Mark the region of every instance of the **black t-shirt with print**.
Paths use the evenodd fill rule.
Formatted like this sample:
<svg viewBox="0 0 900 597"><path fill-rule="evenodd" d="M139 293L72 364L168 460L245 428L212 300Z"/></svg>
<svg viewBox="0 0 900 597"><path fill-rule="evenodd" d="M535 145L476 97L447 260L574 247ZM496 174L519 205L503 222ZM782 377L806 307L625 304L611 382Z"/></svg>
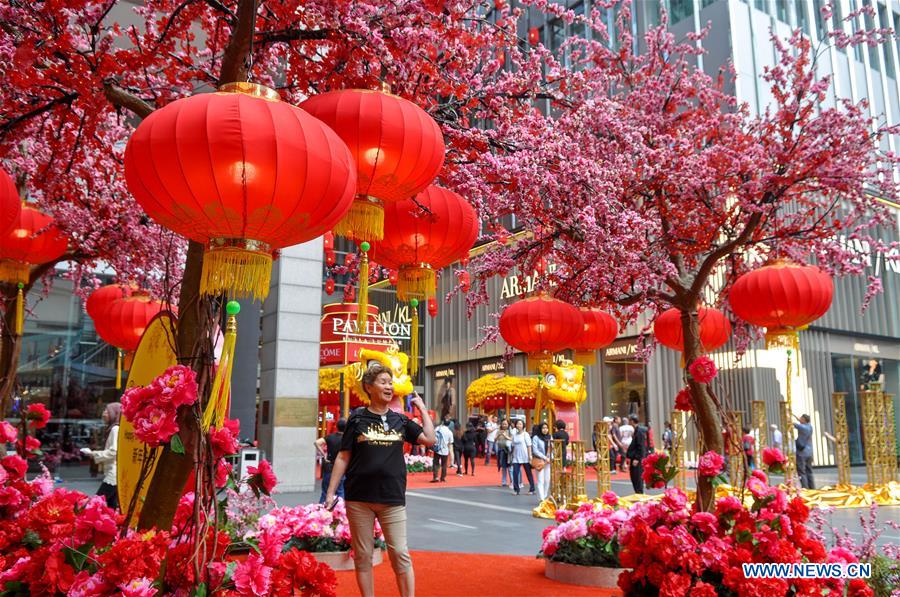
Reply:
<svg viewBox="0 0 900 597"><path fill-rule="evenodd" d="M373 413L366 408L360 408L349 417L342 440L341 451L350 450L350 458L345 481L345 500L394 505L405 505L406 477L407 473L402 442L415 443L423 430L421 426L404 415L390 410L384 416Z"/></svg>

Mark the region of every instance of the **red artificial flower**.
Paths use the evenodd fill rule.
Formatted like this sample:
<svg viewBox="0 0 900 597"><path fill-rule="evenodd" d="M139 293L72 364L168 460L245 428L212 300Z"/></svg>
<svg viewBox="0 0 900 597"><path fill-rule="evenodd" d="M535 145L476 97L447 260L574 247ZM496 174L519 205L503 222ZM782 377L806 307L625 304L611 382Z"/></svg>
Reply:
<svg viewBox="0 0 900 597"><path fill-rule="evenodd" d="M795 523L803 523L807 521L809 516L810 510L803 500L800 496L796 496L790 500L787 507L786 512L791 521Z"/></svg>
<svg viewBox="0 0 900 597"><path fill-rule="evenodd" d="M708 451L700 457L698 464L698 474L702 477L716 477L722 472L724 465L724 458L719 454L713 451Z"/></svg>
<svg viewBox="0 0 900 597"><path fill-rule="evenodd" d="M40 452L41 442L36 438L32 436L28 435L25 439L24 447L24 451L28 456L36 455ZM17 449L21 451L23 448L22 441L16 441Z"/></svg>
<svg viewBox="0 0 900 597"><path fill-rule="evenodd" d="M683 387L676 395L674 409L680 411L689 412L693 411L693 408L691 392L688 387Z"/></svg>
<svg viewBox="0 0 900 597"><path fill-rule="evenodd" d="M774 473L783 473L786 462L786 457L781 451L776 448L770 447L765 447L762 452L762 460L768 471Z"/></svg>
<svg viewBox="0 0 900 597"><path fill-rule="evenodd" d="M28 465L26 461L17 455L9 455L0 460L0 465L15 479L19 479L24 478L25 474L27 471Z"/></svg>
<svg viewBox="0 0 900 597"><path fill-rule="evenodd" d="M0 442L15 442L18 436L18 432L16 428L11 424L6 421L0 421Z"/></svg>
<svg viewBox="0 0 900 597"><path fill-rule="evenodd" d="M139 412L133 424L135 436L150 447L156 447L169 441L173 435L180 430L176 420L176 410L161 408L152 404Z"/></svg>
<svg viewBox="0 0 900 597"><path fill-rule="evenodd" d="M247 481L247 483L258 497L262 493L268 496L277 484L277 479L268 461L261 460L259 467L248 467L247 471L251 474Z"/></svg>
<svg viewBox="0 0 900 597"><path fill-rule="evenodd" d="M161 531L152 530L142 533L135 532L124 538L118 540L113 543L110 549L97 556L100 573L109 584L119 586L134 579L146 578L155 578L159 576L162 559L169 548L169 534Z"/></svg>
<svg viewBox="0 0 900 597"><path fill-rule="evenodd" d="M217 462L214 481L216 489L220 489L225 487L233 470L233 465L223 459L222 459Z"/></svg>
<svg viewBox="0 0 900 597"><path fill-rule="evenodd" d="M659 592L660 597L685 597L688 593L691 587L692 579L690 575L671 572L667 572Z"/></svg>
<svg viewBox="0 0 900 597"><path fill-rule="evenodd" d="M862 579L854 579L849 581L847 588L847 597L874 597L874 590Z"/></svg>
<svg viewBox="0 0 900 597"><path fill-rule="evenodd" d="M233 577L235 583L235 587L240 591L242 595L250 595L258 597L262 597L269 594L271 582L272 568L264 564L263 559L260 555L253 553L246 560L238 565L234 572Z"/></svg>
<svg viewBox="0 0 900 597"><path fill-rule="evenodd" d="M213 457L217 459L227 455L233 454L237 452L239 448L239 443L231 429L224 425L219 428L211 427L209 433L209 440L213 453Z"/></svg>
<svg viewBox="0 0 900 597"><path fill-rule="evenodd" d="M41 403L35 403L29 405L26 412L26 418L28 421L29 426L35 429L40 429L45 427L50 418L51 414L49 410Z"/></svg>
<svg viewBox="0 0 900 597"><path fill-rule="evenodd" d="M688 373L697 383L708 384L716 377L718 371L714 362L708 355L702 355L693 361L688 367Z"/></svg>
<svg viewBox="0 0 900 597"><path fill-rule="evenodd" d="M607 505L614 507L618 505L618 496L612 491L605 491L601 496L602 501Z"/></svg>
<svg viewBox="0 0 900 597"><path fill-rule="evenodd" d="M692 588L690 592L691 597L717 597L718 593L712 585L702 581L697 581L695 585Z"/></svg>
<svg viewBox="0 0 900 597"><path fill-rule="evenodd" d="M33 531L45 542L49 542L63 538L70 537L74 534L76 517L75 510L76 503L82 497L80 493L57 488L53 493L34 504L27 512L28 528Z"/></svg>

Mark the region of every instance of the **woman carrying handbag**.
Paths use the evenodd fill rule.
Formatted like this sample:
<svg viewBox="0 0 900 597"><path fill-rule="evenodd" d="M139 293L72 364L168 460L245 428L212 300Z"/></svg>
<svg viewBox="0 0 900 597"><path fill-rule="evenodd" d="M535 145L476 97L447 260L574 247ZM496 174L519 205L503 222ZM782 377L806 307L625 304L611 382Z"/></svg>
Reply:
<svg viewBox="0 0 900 597"><path fill-rule="evenodd" d="M529 494L534 496L535 488L531 465L531 439L525 428L525 423L521 420L516 420L514 430L512 444L512 468L513 490L516 495L520 495L521 467L525 469L525 473L528 479L530 486Z"/></svg>
<svg viewBox="0 0 900 597"><path fill-rule="evenodd" d="M539 500L544 501L549 496L550 482L551 460L550 456L552 447L552 440L547 422L543 422L534 426L532 432L531 455L531 466L533 470L537 471L537 488Z"/></svg>
<svg viewBox="0 0 900 597"><path fill-rule="evenodd" d="M512 434L509 425L508 419L503 419L500 423L495 441L497 453L497 463L498 469L501 473L501 487L508 487L512 479L510 451L512 444Z"/></svg>

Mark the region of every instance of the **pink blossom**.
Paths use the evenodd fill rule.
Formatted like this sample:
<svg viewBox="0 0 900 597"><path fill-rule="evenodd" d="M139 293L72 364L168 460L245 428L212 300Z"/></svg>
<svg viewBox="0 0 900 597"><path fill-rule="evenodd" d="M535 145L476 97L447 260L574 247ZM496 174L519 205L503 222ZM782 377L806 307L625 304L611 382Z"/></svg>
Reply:
<svg viewBox="0 0 900 597"><path fill-rule="evenodd" d="M706 535L710 535L716 533L717 523L717 519L715 515L707 512L695 512L690 519L693 524L698 530Z"/></svg>
<svg viewBox="0 0 900 597"><path fill-rule="evenodd" d="M237 589L245 594L261 597L268 595L271 579L272 568L264 564L263 557L257 554L251 554L245 561L239 564L235 570L233 578Z"/></svg>
<svg viewBox="0 0 900 597"><path fill-rule="evenodd" d="M104 579L101 574L91 574L88 570L83 570L76 574L72 585L67 593L67 597L93 597L109 594L113 589Z"/></svg>
<svg viewBox="0 0 900 597"><path fill-rule="evenodd" d="M702 477L716 477L722 472L724 465L724 458L716 452L712 451L708 451L700 457L698 464L698 474Z"/></svg>
<svg viewBox="0 0 900 597"><path fill-rule="evenodd" d="M694 360L688 367L688 372L695 381L702 384L709 384L717 375L717 368L713 360L708 355L701 355Z"/></svg>
<svg viewBox="0 0 900 597"><path fill-rule="evenodd" d="M770 492L770 488L765 483L754 477L751 477L747 483L747 487L756 499L762 499L768 496Z"/></svg>
<svg viewBox="0 0 900 597"><path fill-rule="evenodd" d="M80 544L91 543L99 547L109 544L116 536L118 531L115 511L106 505L104 498L97 496L92 496L88 501L83 511L79 513L76 519L76 527L75 539Z"/></svg>
<svg viewBox="0 0 900 597"><path fill-rule="evenodd" d="M153 581L150 579L145 577L132 580L119 586L124 597L154 597L158 591L153 585Z"/></svg>
<svg viewBox="0 0 900 597"><path fill-rule="evenodd" d="M18 436L18 431L13 425L6 421L0 421L0 442L15 442Z"/></svg>
<svg viewBox="0 0 900 597"><path fill-rule="evenodd" d="M766 474L762 471L758 469L755 469L751 472L751 476L758 479L767 484L769 480Z"/></svg>
<svg viewBox="0 0 900 597"><path fill-rule="evenodd" d="M854 553L844 547L836 546L831 549L828 553L827 560L828 563L841 563L845 564L852 563L857 563L859 560Z"/></svg>
<svg viewBox="0 0 900 597"><path fill-rule="evenodd" d="M136 419L133 423L135 436L152 448L169 441L174 434L178 432L179 427L176 421L176 414L174 410L157 407L153 405L149 405L143 410L139 412Z"/></svg>
<svg viewBox="0 0 900 597"><path fill-rule="evenodd" d="M612 491L605 491L601 496L602 501L607 505L614 507L618 505L618 497L616 493Z"/></svg>

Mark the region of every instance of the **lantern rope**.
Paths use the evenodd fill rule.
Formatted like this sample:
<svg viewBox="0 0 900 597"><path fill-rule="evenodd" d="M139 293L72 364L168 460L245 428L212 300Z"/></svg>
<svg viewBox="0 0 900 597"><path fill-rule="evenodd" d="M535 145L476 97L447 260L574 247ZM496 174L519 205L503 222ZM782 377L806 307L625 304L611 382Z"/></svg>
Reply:
<svg viewBox="0 0 900 597"><path fill-rule="evenodd" d="M353 240L366 241L373 241L382 240L384 236L384 209L382 203L377 199L366 196L357 196L346 215L342 218L334 228L334 233Z"/></svg>
<svg viewBox="0 0 900 597"><path fill-rule="evenodd" d="M201 294L216 295L225 293L229 296L241 298L251 296L256 300L264 300L269 292L272 261L272 256L268 253L232 247L214 247L207 251L204 256L201 277Z"/></svg>
<svg viewBox="0 0 900 597"><path fill-rule="evenodd" d="M217 427L221 427L228 407L230 387L236 341L237 329L236 315L240 310L240 305L235 301L229 301L226 306L226 311L228 315L222 351L216 372L209 401L204 412L202 422L202 428L205 432L213 424Z"/></svg>
<svg viewBox="0 0 900 597"><path fill-rule="evenodd" d="M424 264L413 266L405 266L400 269L398 277L397 290L398 299L402 301L415 297L428 299L434 297L436 293L436 275L432 268L428 265Z"/></svg>
<svg viewBox="0 0 900 597"><path fill-rule="evenodd" d="M367 242L363 241L360 245L361 255L359 273L359 286L358 307L357 320L360 333L366 333L366 325L368 318L369 290L369 263L368 252L371 245Z"/></svg>
<svg viewBox="0 0 900 597"><path fill-rule="evenodd" d="M410 377L414 379L418 372L419 350L419 329L418 306L418 300L414 298L410 300L410 306L412 310L411 333L410 362Z"/></svg>
<svg viewBox="0 0 900 597"><path fill-rule="evenodd" d="M24 295L23 291L24 285L21 281L17 285L16 313L15 324L15 334L22 337L24 325Z"/></svg>

